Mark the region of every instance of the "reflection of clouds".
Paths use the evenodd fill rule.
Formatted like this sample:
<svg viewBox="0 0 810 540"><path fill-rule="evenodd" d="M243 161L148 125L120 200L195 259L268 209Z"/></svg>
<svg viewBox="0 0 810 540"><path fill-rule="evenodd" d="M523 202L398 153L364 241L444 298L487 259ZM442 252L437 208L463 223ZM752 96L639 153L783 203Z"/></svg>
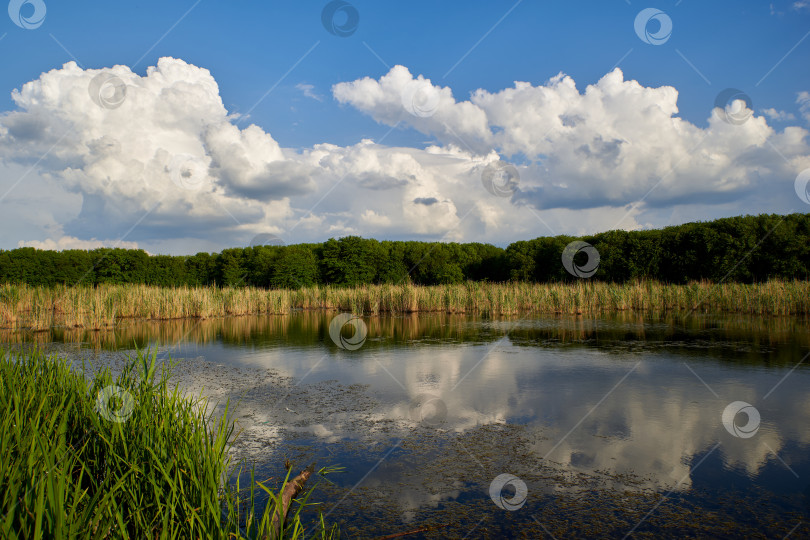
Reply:
<svg viewBox="0 0 810 540"><path fill-rule="evenodd" d="M311 435L323 442L329 444L339 442L342 438L345 428L341 422L334 422L333 425L327 426L321 423L298 427L300 426L284 427L288 432L296 432L305 435Z"/></svg>
<svg viewBox="0 0 810 540"><path fill-rule="evenodd" d="M629 471L649 479L649 487L674 487L681 491L691 487L690 471L695 457L706 451L718 441L722 442L721 451L728 467L743 467L749 475L755 475L768 459L768 446L778 451L784 443L776 432L762 430L755 439L745 440L728 437L719 424L719 417L725 403L714 399L702 401L699 389L667 389L664 402L660 392L651 389L643 390L633 388L608 399L549 455L549 459L575 470L610 470L620 472ZM559 421L559 426L548 440L534 446L538 455L545 455L574 424L585 415L597 398L581 405L569 403ZM602 429L618 420L630 428L626 437Z"/></svg>
<svg viewBox="0 0 810 540"><path fill-rule="evenodd" d="M346 483L338 477L334 500L340 500L354 483L369 473L340 509L384 522L416 523L432 512L453 512L473 504L497 474L508 472L526 481L532 501L579 498L584 491L614 501L630 492L688 490L706 472L716 478L762 474L759 480L765 487L775 470L787 475L780 458L802 475L796 486L804 487L809 439L810 395L806 392L809 370L797 369L766 399L762 399L795 363L782 368L761 368L717 360L718 348L695 351L692 356L651 347L642 351L588 348L562 345L535 347L536 338L505 339L499 345L476 338L475 345L456 339L431 338L430 343L366 347L351 354L331 349L312 331L293 345L274 334L266 349L245 337L237 348L224 346L215 339L192 353L206 357L181 361L178 382L193 395L206 394L221 404L229 397L241 434L231 456L277 467L288 456L308 447L320 464L335 463L346 467L354 477ZM752 439L733 438L721 425L721 413L735 399L751 403L760 411L763 424ZM414 421L410 410L414 397L427 393L440 397L447 407L446 421L434 427ZM587 414L639 360L644 360L598 408ZM721 445L694 475L690 469L719 441ZM683 360L717 393L717 397L683 365ZM404 438L397 450L385 458L400 438ZM495 509L487 497L484 508Z"/></svg>
<svg viewBox="0 0 810 540"><path fill-rule="evenodd" d="M436 508L444 502L457 499L465 489L469 489L463 482L457 481L441 485L441 491L437 492L425 488L425 484L419 482L415 483L406 476L397 471L381 471L381 473L371 473L363 483L363 490L377 492L381 498L390 493L392 484L397 485L394 495L396 507L401 515L402 521L406 523L413 521L417 512L427 509Z"/></svg>
<svg viewBox="0 0 810 540"><path fill-rule="evenodd" d="M800 442L805 442L808 436L803 428L810 417L807 407L796 408L788 392L763 402L762 397L779 377L778 373L763 377L749 367L716 369L706 381L721 397L716 398L684 368L680 371L678 363L646 362L593 411L588 413L629 369L627 363L591 356L584 364L561 373L553 362L543 362L528 374L513 361L510 377L502 373L499 390L493 387L498 381L489 381L487 395L495 399L501 396L517 395L519 401L512 407L503 399L492 407L507 411L509 417L525 416L525 411L551 411L550 415L530 420L529 425L544 425L554 431L546 433L550 439L534 444L534 451L541 457L555 448L548 458L574 470L632 471L637 475L650 478L651 487L672 486L683 480L678 489L687 489L691 484L689 473L693 457L707 450L719 440L726 465L730 467L741 467L750 475L755 475L769 459L769 447L778 453L784 446L787 434L801 434ZM731 398L748 400L759 407L763 415L763 427L754 439L737 439L728 435L720 424L721 413ZM521 382L529 378L541 381L535 393ZM560 444L560 439L581 420L581 424ZM560 356L568 353L556 352L551 356Z"/></svg>
<svg viewBox="0 0 810 540"><path fill-rule="evenodd" d="M353 432L352 413L332 412L324 421L299 428L328 444L348 437L405 437L417 424L411 413L411 402L426 391L439 397L447 406L447 420L436 427L439 432L464 433L481 426L517 422L546 435L530 447L538 461L552 450L547 459L574 472L588 473L599 470L630 472L645 479L645 488L676 487L681 490L691 487L690 469L694 459L720 441L724 465L755 475L777 453L791 440L807 444L810 436L804 427L810 419L810 396L792 397L789 384L765 401L761 399L782 375L778 372L764 374L746 366L723 365L708 361L694 368L718 395L717 399L681 362L680 357L663 358L658 353L624 358L591 349L544 349L512 346L508 341L496 346L421 346L373 352L374 359L360 356L348 363L344 357L327 357L306 380L333 378L369 383L371 393L382 399L368 417L364 433ZM759 433L751 439L737 439L727 434L720 421L724 406L736 399L748 401L761 410L763 423ZM266 355L253 355L249 358L299 379L320 360L319 353L303 352L293 357L268 350ZM646 359L596 410L590 411L632 367L639 357ZM579 421L579 425L563 442L559 442Z"/></svg>
<svg viewBox="0 0 810 540"><path fill-rule="evenodd" d="M391 387L391 374L409 390L405 399L385 406L387 418L408 423L408 401L428 388L446 403L449 415L441 428L460 434L481 425L509 422L527 422L528 428L542 428L548 438L532 445L539 460L555 447L548 459L574 471L606 470L632 473L649 479L647 488L676 487L687 490L691 486L690 471L694 456L699 456L720 440L723 460L728 468L740 468L754 476L772 456L771 449L779 454L788 439L807 444L810 437L804 427L810 419L810 398L802 395L798 404L787 388L761 400L781 374L763 374L745 366L739 367L710 364L703 377L721 398L715 398L676 357L662 362L659 355L652 355L591 413L592 409L634 365L593 350L538 350L505 346L496 347L454 391L453 387L487 353L487 346L443 348L437 355L435 347L422 347L377 358L386 370L375 362L364 362L353 375L366 377L372 388ZM731 400L743 399L759 407L764 421L759 433L751 439L737 439L727 434L719 421L724 408ZM560 438L581 421L578 427L561 443ZM706 371L705 366L696 366L697 371Z"/></svg>
<svg viewBox="0 0 810 540"><path fill-rule="evenodd" d="M634 388L635 381L627 380L625 389L620 388L596 410L564 441L550 454L549 459L577 469L577 461L587 463L587 469L631 470L640 475L653 478L653 484L674 485L688 475L690 465L687 459L707 447L712 437L716 435L716 423L693 404L694 395L669 395L663 404L659 392ZM602 396L593 396L584 403L569 402L562 410L561 427L575 425ZM611 433L600 434L600 426L614 422L619 418L629 429L626 437L618 437ZM538 453L546 454L564 432L559 428L548 443L537 448ZM690 487L688 477L680 488Z"/></svg>
<svg viewBox="0 0 810 540"><path fill-rule="evenodd" d="M230 364L270 369L302 383L280 408L272 411L280 394L265 398L261 391L243 404L253 411L251 418L239 418L246 427L243 437L258 439L261 443L244 443L249 454L259 459L277 459L268 449L296 437L311 437L326 445L359 440L372 452L395 438L409 438L421 429L411 415L411 404L417 396L428 393L439 397L447 407L447 419L430 431L443 443L492 425L525 424L531 442L527 449L538 470L544 466L558 469L572 476L608 472L599 488L688 490L692 484L691 467L719 441L718 455L725 467L756 476L767 463L776 463L773 451L790 464L805 459L789 448L810 444L810 396L799 389L806 388L808 372L798 369L767 400L762 399L790 368L761 368L717 361L702 349L690 357L659 350L606 352L592 348L515 346L508 339L499 344L416 344L412 346L364 349L350 355L317 347L280 347L256 350L226 349ZM375 470L362 485L382 489L398 486L392 495L405 520L418 510L437 506L471 489L469 484L444 483L437 493L428 488L435 470L418 466L404 472L394 467ZM720 424L723 409L735 399L751 403L761 412L762 426L752 439L733 438ZM441 451L466 463L475 482L486 476L472 457L463 450L446 448ZM573 493L580 488L552 482L531 487L533 493ZM589 412L640 359L642 363L594 411ZM469 446L469 452L482 461L483 448ZM629 487L620 474L630 472L637 481ZM269 422L271 427L253 428L249 421ZM711 390L683 365L684 358ZM362 383L369 387L350 391L349 383ZM397 454L393 462L409 463L407 456ZM338 379L343 385L328 385L323 382ZM284 413L285 404L300 414ZM486 451L497 450L497 440Z"/></svg>

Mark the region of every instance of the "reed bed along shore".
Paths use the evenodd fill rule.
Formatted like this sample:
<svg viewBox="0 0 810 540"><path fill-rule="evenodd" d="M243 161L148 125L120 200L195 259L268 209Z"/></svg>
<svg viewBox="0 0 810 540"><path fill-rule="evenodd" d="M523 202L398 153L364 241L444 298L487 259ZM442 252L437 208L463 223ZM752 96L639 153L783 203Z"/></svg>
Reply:
<svg viewBox="0 0 810 540"><path fill-rule="evenodd" d="M492 283L470 282L462 284L433 286L397 285L366 285L355 287L315 286L296 290L278 289L198 287L160 287L141 285L120 285L36 287L10 284L0 285L0 328L38 331L56 327L95 329L108 328L125 319L154 320L268 314L285 314L298 309L340 310L366 315L436 312L490 315L510 315L531 313L596 314L624 311L677 312L726 312L765 315L804 315L810 313L810 282L777 280L751 284L696 282L685 285L672 285L649 280L620 284L583 280L573 283Z"/></svg>

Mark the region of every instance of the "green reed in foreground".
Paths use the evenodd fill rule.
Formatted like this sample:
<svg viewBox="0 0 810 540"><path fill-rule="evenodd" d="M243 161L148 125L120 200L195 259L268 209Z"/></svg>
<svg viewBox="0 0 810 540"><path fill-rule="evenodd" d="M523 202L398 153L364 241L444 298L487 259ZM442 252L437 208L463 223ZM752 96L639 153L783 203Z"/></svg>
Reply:
<svg viewBox="0 0 810 540"><path fill-rule="evenodd" d="M138 353L115 381L109 371L99 372L91 381L62 359L35 350L25 353L0 350L0 538L298 538L303 535L302 510L314 504L308 502L314 486L299 495L282 527L272 528L271 521L281 502L279 496L252 476L249 488L230 483L236 471L227 455L234 427L226 412L215 420L204 399L186 399L178 389L168 387L169 370L164 364L159 371L155 354ZM337 537L337 528L327 528L322 519L311 526L321 538ZM270 501L262 513L257 512L257 495L267 495ZM324 475L336 469L320 469ZM290 474L278 491L282 493Z"/></svg>

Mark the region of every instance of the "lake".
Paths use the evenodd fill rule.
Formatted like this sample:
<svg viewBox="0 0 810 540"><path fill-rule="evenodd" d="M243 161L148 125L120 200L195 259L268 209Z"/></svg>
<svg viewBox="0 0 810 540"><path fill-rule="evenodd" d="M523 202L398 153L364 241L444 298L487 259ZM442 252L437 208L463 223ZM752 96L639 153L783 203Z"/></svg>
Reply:
<svg viewBox="0 0 810 540"><path fill-rule="evenodd" d="M83 355L104 362L135 346L159 348L160 356L178 359L177 382L220 403L229 398L240 431L233 457L255 460L259 479L283 476L285 459L293 463L294 473L309 464L343 466L345 471L322 479L313 497L329 521L339 523L346 538L365 538L421 530L407 538L524 538L705 536L782 538L810 536L810 373L806 360L810 347L810 323L807 319L695 314L687 318L624 313L600 318L568 317L485 318L431 314L396 317L367 317L345 324L339 336L328 330L336 313L300 312L282 316L125 323L114 332L52 331L34 337L71 351L79 343ZM6 341L25 339L5 334Z"/></svg>

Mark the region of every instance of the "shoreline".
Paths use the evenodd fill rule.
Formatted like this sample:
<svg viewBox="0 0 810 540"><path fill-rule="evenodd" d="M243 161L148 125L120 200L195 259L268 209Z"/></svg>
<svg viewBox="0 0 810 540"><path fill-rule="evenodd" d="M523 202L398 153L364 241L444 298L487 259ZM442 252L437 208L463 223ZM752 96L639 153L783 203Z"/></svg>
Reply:
<svg viewBox="0 0 810 540"><path fill-rule="evenodd" d="M580 280L572 283L505 283L469 282L461 284L426 286L381 284L352 287L317 286L299 289L220 288L216 287L161 287L131 284L120 285L36 287L7 284L0 285L0 330L23 330L34 332L61 329L100 330L114 328L119 321L207 320L212 318L257 315L284 315L299 311L344 311L364 316L430 313L466 314L493 316L536 314L561 315L595 315L622 312L657 313L734 313L756 315L810 315L810 280L773 280L753 284L696 282L684 286L651 281L630 282L621 284Z"/></svg>

